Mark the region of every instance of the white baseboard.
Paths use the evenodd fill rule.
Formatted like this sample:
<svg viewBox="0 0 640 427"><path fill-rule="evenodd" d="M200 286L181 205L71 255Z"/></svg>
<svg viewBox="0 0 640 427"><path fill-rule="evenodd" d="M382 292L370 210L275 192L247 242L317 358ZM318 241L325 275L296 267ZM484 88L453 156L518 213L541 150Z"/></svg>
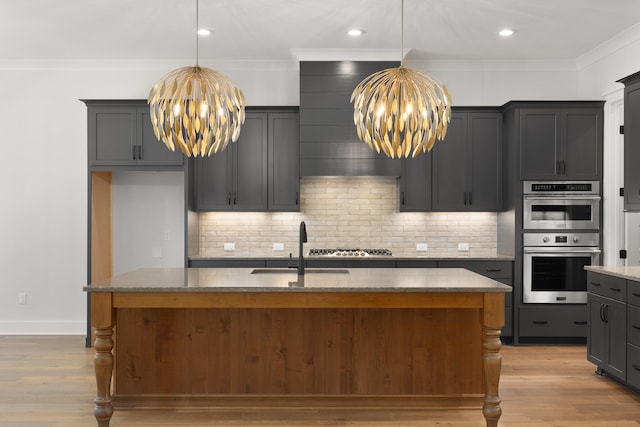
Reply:
<svg viewBox="0 0 640 427"><path fill-rule="evenodd" d="M0 335L82 335L86 335L86 321L4 321L0 320Z"/></svg>

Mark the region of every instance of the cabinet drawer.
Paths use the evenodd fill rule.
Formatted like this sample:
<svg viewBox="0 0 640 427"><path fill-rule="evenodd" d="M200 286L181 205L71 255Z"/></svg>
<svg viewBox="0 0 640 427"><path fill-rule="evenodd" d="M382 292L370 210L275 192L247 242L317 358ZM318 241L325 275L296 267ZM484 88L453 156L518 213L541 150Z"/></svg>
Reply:
<svg viewBox="0 0 640 427"><path fill-rule="evenodd" d="M630 279L627 283L627 300L628 304L631 304L640 307L640 282L630 281Z"/></svg>
<svg viewBox="0 0 640 427"><path fill-rule="evenodd" d="M637 346L640 347L640 307L631 306L627 305L627 342L628 342Z"/></svg>
<svg viewBox="0 0 640 427"><path fill-rule="evenodd" d="M626 280L618 277L617 277L590 272L588 272L587 283L588 281L588 291L592 293L604 296L618 301L625 302L626 300L626 289L627 285Z"/></svg>
<svg viewBox="0 0 640 427"><path fill-rule="evenodd" d="M438 268L464 268L487 277L495 279L510 279L513 277L512 268L512 261L438 261Z"/></svg>
<svg viewBox="0 0 640 427"><path fill-rule="evenodd" d="M539 307L520 307L520 321L519 328L520 336L527 337L587 337L587 325L588 313L586 305L584 306Z"/></svg>
<svg viewBox="0 0 640 427"><path fill-rule="evenodd" d="M640 347L631 344L627 344L627 383L631 386L637 389L640 389Z"/></svg>

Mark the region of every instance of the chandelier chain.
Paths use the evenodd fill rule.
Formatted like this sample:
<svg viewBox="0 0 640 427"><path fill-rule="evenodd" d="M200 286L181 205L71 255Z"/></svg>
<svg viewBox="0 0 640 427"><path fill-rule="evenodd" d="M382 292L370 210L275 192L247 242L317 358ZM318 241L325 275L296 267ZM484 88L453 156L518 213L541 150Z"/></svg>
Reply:
<svg viewBox="0 0 640 427"><path fill-rule="evenodd" d="M400 65L403 66L404 64L404 0L401 0L401 48L400 57L401 55L400 61Z"/></svg>
<svg viewBox="0 0 640 427"><path fill-rule="evenodd" d="M195 32L196 40L196 67L199 66L199 33L198 35L199 27L199 0L196 0L196 28Z"/></svg>

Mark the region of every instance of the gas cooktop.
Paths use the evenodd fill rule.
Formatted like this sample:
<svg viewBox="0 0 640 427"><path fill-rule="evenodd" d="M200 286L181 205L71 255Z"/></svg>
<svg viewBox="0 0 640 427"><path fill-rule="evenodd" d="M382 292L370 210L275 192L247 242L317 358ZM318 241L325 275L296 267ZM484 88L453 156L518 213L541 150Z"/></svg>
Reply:
<svg viewBox="0 0 640 427"><path fill-rule="evenodd" d="M392 256L391 250L387 249L367 249L338 248L334 249L310 249L308 255L311 256L319 256L342 257L355 257L378 256Z"/></svg>

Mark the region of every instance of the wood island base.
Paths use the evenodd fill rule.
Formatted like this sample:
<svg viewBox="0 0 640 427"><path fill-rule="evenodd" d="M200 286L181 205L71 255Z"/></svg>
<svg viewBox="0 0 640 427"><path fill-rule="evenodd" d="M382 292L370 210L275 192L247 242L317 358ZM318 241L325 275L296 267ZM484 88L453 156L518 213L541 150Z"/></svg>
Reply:
<svg viewBox="0 0 640 427"><path fill-rule="evenodd" d="M504 322L504 294L499 292L229 292L107 292L92 292L92 324L95 329L95 365L97 388L94 413L100 427L108 427L114 407L215 407L219 405L241 407L348 407L368 405L429 408L457 407L481 408L487 426L497 426L501 413L498 389L501 366L500 330Z"/></svg>

